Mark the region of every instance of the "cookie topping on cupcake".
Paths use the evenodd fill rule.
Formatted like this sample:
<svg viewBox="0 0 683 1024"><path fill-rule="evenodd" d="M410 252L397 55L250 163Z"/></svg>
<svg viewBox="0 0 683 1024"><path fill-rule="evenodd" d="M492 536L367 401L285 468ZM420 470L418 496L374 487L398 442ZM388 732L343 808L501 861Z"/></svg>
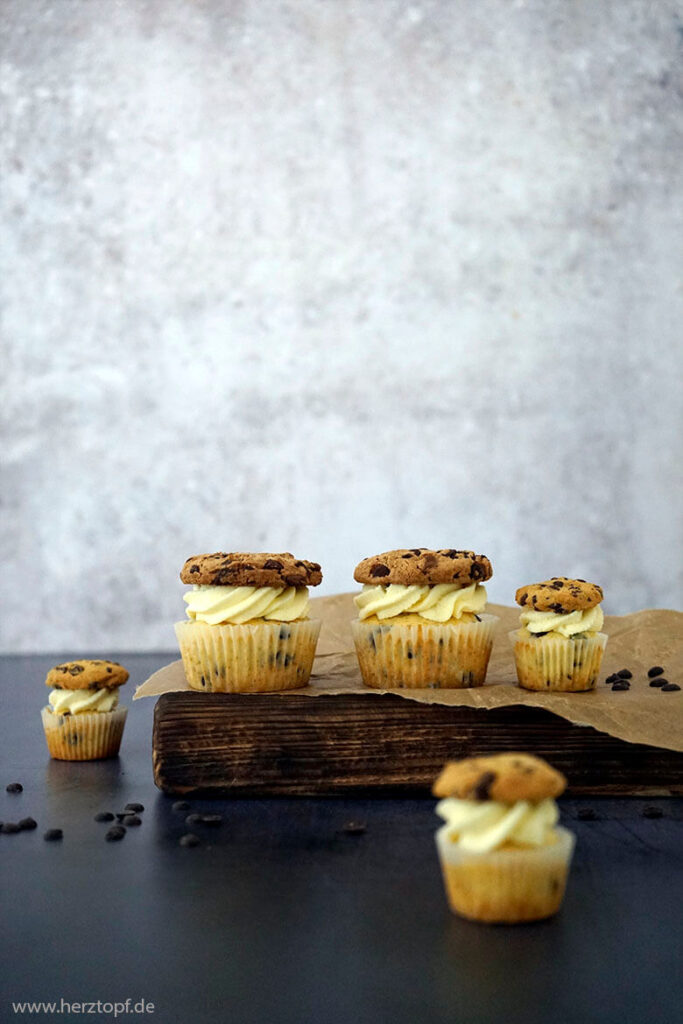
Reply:
<svg viewBox="0 0 683 1024"><path fill-rule="evenodd" d="M511 923L541 919L554 914L561 904L574 842L572 835L558 825L559 814L555 799L566 788L566 778L542 759L522 753L508 753L490 756L469 758L447 764L434 784L433 794L442 797L435 810L445 822L436 837L448 899L454 912L475 920Z"/></svg>
<svg viewBox="0 0 683 1024"><path fill-rule="evenodd" d="M532 635L555 633L568 637L584 634L593 635L601 630L604 618L600 603L603 599L603 591L598 585L581 580L562 577L554 577L549 580L519 588L515 596L516 601L523 609L520 618L521 625Z"/></svg>
<svg viewBox="0 0 683 1024"><path fill-rule="evenodd" d="M321 583L322 575L318 563L295 559L291 553L274 554L264 553L218 553L193 556L187 560L180 574L181 581L193 584L193 590L184 595L188 618L211 625L228 624L241 624L256 620L291 622L308 617L309 607L308 587Z"/></svg>
<svg viewBox="0 0 683 1024"><path fill-rule="evenodd" d="M433 622L444 622L463 619L471 621L484 610L487 599L486 589L480 581L489 579L493 573L488 557L469 551L452 549L432 550L421 548L395 550L367 558L360 562L354 572L354 580L364 584L362 592L354 598L361 621L374 616L380 620L406 615L416 615Z"/></svg>
<svg viewBox="0 0 683 1024"><path fill-rule="evenodd" d="M319 563L296 558L292 553L217 552L211 554L195 555L186 560L180 574L181 580L193 587L184 597L188 620L174 624L186 675L190 688L207 692L264 692L298 688L308 684L321 622L309 618L309 587L320 584L322 575Z"/></svg>
<svg viewBox="0 0 683 1024"><path fill-rule="evenodd" d="M48 704L41 712L48 748L53 757L64 760L89 760L114 756L118 753L126 717L126 709L119 706L119 689L129 678L129 672L117 662L99 659L81 659L58 664L47 673L45 683L50 689Z"/></svg>

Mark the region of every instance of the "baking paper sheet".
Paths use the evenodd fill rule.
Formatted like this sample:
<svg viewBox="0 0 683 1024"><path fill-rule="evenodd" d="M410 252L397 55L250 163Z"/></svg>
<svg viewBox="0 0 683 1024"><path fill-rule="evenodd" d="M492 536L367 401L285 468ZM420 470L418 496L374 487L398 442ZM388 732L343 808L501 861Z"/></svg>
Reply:
<svg viewBox="0 0 683 1024"><path fill-rule="evenodd" d="M604 630L609 636L599 681L594 691L567 694L526 691L517 686L512 647L508 634L519 626L519 608L488 604L486 611L499 617L485 686L471 689L373 690L362 685L349 624L357 615L352 593L311 599L311 618L321 618L323 623L310 685L291 693L316 697L335 694L390 692L417 702L488 709L516 705L546 709L578 725L587 725L624 740L683 752L683 691L667 692L648 686L647 669L656 664L664 667L667 680L683 685L683 612L668 610L645 610L624 616L606 616ZM134 699L189 690L180 659L157 671L136 690ZM629 668L633 674L630 691L613 692L604 682L605 677L622 668Z"/></svg>

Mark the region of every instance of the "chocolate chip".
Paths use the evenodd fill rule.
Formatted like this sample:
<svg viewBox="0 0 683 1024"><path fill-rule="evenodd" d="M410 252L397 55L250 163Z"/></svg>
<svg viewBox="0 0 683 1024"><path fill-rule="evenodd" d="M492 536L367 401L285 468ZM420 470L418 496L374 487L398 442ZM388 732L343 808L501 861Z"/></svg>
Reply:
<svg viewBox="0 0 683 1024"><path fill-rule="evenodd" d="M360 822L350 821L344 825L343 831L347 834L352 835L359 835L365 833L366 829L366 825Z"/></svg>
<svg viewBox="0 0 683 1024"><path fill-rule="evenodd" d="M662 676L660 677L655 677L650 680L649 685L652 688L659 688L668 685L668 681Z"/></svg>
<svg viewBox="0 0 683 1024"><path fill-rule="evenodd" d="M200 569L199 565L195 564L192 564L190 568L190 573L197 573L201 570Z"/></svg>
<svg viewBox="0 0 683 1024"><path fill-rule="evenodd" d="M108 830L105 835L105 839L110 842L119 841L125 837L126 829L120 825L116 825Z"/></svg>
<svg viewBox="0 0 683 1024"><path fill-rule="evenodd" d="M190 805L188 801L181 800L173 803L172 806L172 810L177 813L183 812L189 809Z"/></svg>
<svg viewBox="0 0 683 1024"><path fill-rule="evenodd" d="M114 821L115 817L114 813L108 812L98 812L94 817L95 822L109 822Z"/></svg>
<svg viewBox="0 0 683 1024"><path fill-rule="evenodd" d="M53 828L55 829L50 829L45 832L43 837L45 841L57 841L63 839L63 830L58 828Z"/></svg>
<svg viewBox="0 0 683 1024"><path fill-rule="evenodd" d="M140 803L132 802L125 805L125 810L135 813L144 812L144 806Z"/></svg>
<svg viewBox="0 0 683 1024"><path fill-rule="evenodd" d="M625 691L630 689L630 685L628 681L624 679L615 681L612 687L612 692L619 691Z"/></svg>
<svg viewBox="0 0 683 1024"><path fill-rule="evenodd" d="M619 678L624 679L632 679L632 672L627 669L621 669L616 674Z"/></svg>
<svg viewBox="0 0 683 1024"><path fill-rule="evenodd" d="M651 805L647 805L649 806L644 807L641 813L643 817L654 819L663 817L663 812L661 808Z"/></svg>
<svg viewBox="0 0 683 1024"><path fill-rule="evenodd" d="M11 793L20 793L23 791L23 787L19 782L14 782L6 785L6 792Z"/></svg>
<svg viewBox="0 0 683 1024"><path fill-rule="evenodd" d="M657 676L663 675L664 671L663 667L659 666L653 666L648 670L647 674L649 678L653 678Z"/></svg>
<svg viewBox="0 0 683 1024"><path fill-rule="evenodd" d="M472 580L476 580L481 578L485 575L485 570L484 566L475 561L474 561L471 566L469 575Z"/></svg>
<svg viewBox="0 0 683 1024"><path fill-rule="evenodd" d="M661 687L661 692L671 692L678 691L682 688L678 684L674 683L667 683Z"/></svg>
<svg viewBox="0 0 683 1024"><path fill-rule="evenodd" d="M485 800L489 798L491 786L497 777L496 772L487 771L482 774L472 788L472 795L475 800Z"/></svg>
<svg viewBox="0 0 683 1024"><path fill-rule="evenodd" d="M75 664L68 667L68 672L73 676L78 675L84 671L84 666Z"/></svg>
<svg viewBox="0 0 683 1024"><path fill-rule="evenodd" d="M142 825L142 819L138 816L134 814L130 814L125 816L122 820L122 825L128 827L136 827Z"/></svg>
<svg viewBox="0 0 683 1024"><path fill-rule="evenodd" d="M577 815L578 819L588 821L599 820L600 816L593 808L588 807L584 808L580 808Z"/></svg>
<svg viewBox="0 0 683 1024"><path fill-rule="evenodd" d="M274 559L269 559L264 562L263 568L273 570L280 570L283 568L283 564L281 561Z"/></svg>
<svg viewBox="0 0 683 1024"><path fill-rule="evenodd" d="M16 823L10 822L4 822L0 828L0 832L7 834L12 834L17 833L21 831L20 825Z"/></svg>
<svg viewBox="0 0 683 1024"><path fill-rule="evenodd" d="M222 824L223 820L223 815L216 813L212 813L208 814L201 815L201 823L209 826L216 827Z"/></svg>
<svg viewBox="0 0 683 1024"><path fill-rule="evenodd" d="M381 563L375 563L370 570L370 577L385 577L389 575L390 571L389 567Z"/></svg>
<svg viewBox="0 0 683 1024"><path fill-rule="evenodd" d="M527 603L528 597L528 593L526 592L521 595L519 602L520 605L523 606Z"/></svg>
<svg viewBox="0 0 683 1024"><path fill-rule="evenodd" d="M187 833L180 837L179 841L179 845L183 847L195 847L200 846L201 842L200 838L196 835L191 833Z"/></svg>
<svg viewBox="0 0 683 1024"><path fill-rule="evenodd" d="M605 681L608 684L615 682L618 678L617 674L613 672L613 674L607 677Z"/></svg>
<svg viewBox="0 0 683 1024"><path fill-rule="evenodd" d="M195 812L188 815L185 819L185 824L190 825L194 825L202 823L203 815Z"/></svg>
<svg viewBox="0 0 683 1024"><path fill-rule="evenodd" d="M31 817L27 817L20 820L18 824L21 830L33 830L37 828L37 822Z"/></svg>

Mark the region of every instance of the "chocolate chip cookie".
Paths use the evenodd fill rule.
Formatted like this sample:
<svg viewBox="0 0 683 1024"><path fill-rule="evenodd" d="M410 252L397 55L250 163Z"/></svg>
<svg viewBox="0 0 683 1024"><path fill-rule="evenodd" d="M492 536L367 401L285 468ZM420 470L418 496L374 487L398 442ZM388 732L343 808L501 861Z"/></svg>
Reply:
<svg viewBox="0 0 683 1024"><path fill-rule="evenodd" d="M588 609L597 605L603 600L603 591L598 585L581 580L562 577L552 577L551 579L519 588L516 592L515 599L519 605L529 610L553 612L557 614L567 614L574 611Z"/></svg>
<svg viewBox="0 0 683 1024"><path fill-rule="evenodd" d="M521 800L537 802L547 798L554 798L565 790L567 782L565 777L544 760L524 753L508 753L489 756L468 758L446 764L433 786L432 793L438 797L455 797L461 799L498 801L511 804Z"/></svg>
<svg viewBox="0 0 683 1024"><path fill-rule="evenodd" d="M468 550L415 548L411 549L397 549L363 559L355 568L354 579L363 584L434 585L448 583L454 583L466 586L474 582L482 582L492 577L492 567L488 558Z"/></svg>
<svg viewBox="0 0 683 1024"><path fill-rule="evenodd" d="M85 689L96 690L104 688L111 689L122 686L129 679L129 673L123 666L113 661L93 659L80 659L63 663L54 667L48 672L45 682L48 687L56 689L81 690Z"/></svg>
<svg viewBox="0 0 683 1024"><path fill-rule="evenodd" d="M180 573L180 579L187 584L223 586L244 586L285 588L318 586L322 580L321 566L315 562L297 559L289 552L274 554L269 553L217 552L216 553L195 555L187 559Z"/></svg>

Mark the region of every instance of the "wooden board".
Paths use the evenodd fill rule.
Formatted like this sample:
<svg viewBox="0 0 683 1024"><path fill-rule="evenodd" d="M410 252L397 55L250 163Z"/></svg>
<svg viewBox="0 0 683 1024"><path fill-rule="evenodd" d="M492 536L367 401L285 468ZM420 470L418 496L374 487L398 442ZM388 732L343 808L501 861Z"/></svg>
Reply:
<svg viewBox="0 0 683 1024"><path fill-rule="evenodd" d="M589 727L577 726L545 710L516 706L488 710L422 704L389 694L335 695L314 698L293 694L215 694L169 693L159 698L154 714L153 759L155 784L171 795L198 792L246 796L329 795L373 791L383 795L428 791L445 760L508 750L524 750L546 758L567 775L572 795L670 795L683 793L683 753L621 741Z"/></svg>

